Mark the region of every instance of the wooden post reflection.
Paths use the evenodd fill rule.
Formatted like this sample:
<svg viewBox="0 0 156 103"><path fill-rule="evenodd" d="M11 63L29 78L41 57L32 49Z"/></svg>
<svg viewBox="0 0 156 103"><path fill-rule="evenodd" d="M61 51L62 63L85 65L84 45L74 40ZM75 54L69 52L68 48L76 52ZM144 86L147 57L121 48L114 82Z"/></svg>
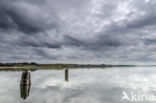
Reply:
<svg viewBox="0 0 156 103"><path fill-rule="evenodd" d="M65 81L69 82L68 81L68 69L65 69Z"/></svg>
<svg viewBox="0 0 156 103"><path fill-rule="evenodd" d="M30 88L31 84L31 79L30 72L26 71L25 70L22 74L20 85L21 98L26 99L29 95Z"/></svg>

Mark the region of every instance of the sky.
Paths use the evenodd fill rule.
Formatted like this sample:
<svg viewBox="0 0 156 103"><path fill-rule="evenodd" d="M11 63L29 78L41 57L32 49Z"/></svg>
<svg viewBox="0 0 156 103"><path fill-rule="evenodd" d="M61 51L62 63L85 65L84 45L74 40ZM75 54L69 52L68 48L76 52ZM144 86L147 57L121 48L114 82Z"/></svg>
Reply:
<svg viewBox="0 0 156 103"><path fill-rule="evenodd" d="M0 62L6 63L7 62L26 62L49 63L64 63L95 64L156 64L156 0L0 0Z"/></svg>

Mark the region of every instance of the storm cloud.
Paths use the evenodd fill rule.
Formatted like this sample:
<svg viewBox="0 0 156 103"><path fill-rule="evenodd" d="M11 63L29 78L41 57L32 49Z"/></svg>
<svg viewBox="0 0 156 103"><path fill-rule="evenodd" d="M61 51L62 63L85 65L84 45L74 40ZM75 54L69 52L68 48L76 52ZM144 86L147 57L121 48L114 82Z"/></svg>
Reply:
<svg viewBox="0 0 156 103"><path fill-rule="evenodd" d="M0 0L0 51L1 55L0 58L0 62L22 62L33 61L39 63L88 63L125 64L132 64L130 63L142 64L146 63L151 64L156 61L155 49L156 50L156 2L155 0L115 0L117 1L109 0L43 0Z"/></svg>

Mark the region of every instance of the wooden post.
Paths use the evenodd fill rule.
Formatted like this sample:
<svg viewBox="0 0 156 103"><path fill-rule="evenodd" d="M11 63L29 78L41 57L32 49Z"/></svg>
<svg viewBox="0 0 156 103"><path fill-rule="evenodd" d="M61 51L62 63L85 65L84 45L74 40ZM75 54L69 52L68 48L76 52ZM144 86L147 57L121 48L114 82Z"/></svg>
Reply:
<svg viewBox="0 0 156 103"><path fill-rule="evenodd" d="M30 88L31 84L31 79L30 72L26 71L25 70L22 74L20 85L21 97L21 98L26 99L29 95Z"/></svg>
<svg viewBox="0 0 156 103"><path fill-rule="evenodd" d="M68 69L65 69L65 81L69 82L68 81Z"/></svg>

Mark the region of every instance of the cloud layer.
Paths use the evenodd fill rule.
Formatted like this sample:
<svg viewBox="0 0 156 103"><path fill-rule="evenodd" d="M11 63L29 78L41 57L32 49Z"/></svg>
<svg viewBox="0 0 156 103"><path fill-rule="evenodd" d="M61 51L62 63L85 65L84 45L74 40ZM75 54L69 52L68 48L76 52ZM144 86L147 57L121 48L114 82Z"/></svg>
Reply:
<svg viewBox="0 0 156 103"><path fill-rule="evenodd" d="M1 55L0 58L0 62L15 62L32 61L40 63L99 63L120 64L124 63L128 64L135 63L154 63L156 60L155 49L156 51L156 34L155 36L156 28L156 0L118 0L114 1L110 0L64 0L66 1L58 0L1 0L0 3L0 51Z"/></svg>

